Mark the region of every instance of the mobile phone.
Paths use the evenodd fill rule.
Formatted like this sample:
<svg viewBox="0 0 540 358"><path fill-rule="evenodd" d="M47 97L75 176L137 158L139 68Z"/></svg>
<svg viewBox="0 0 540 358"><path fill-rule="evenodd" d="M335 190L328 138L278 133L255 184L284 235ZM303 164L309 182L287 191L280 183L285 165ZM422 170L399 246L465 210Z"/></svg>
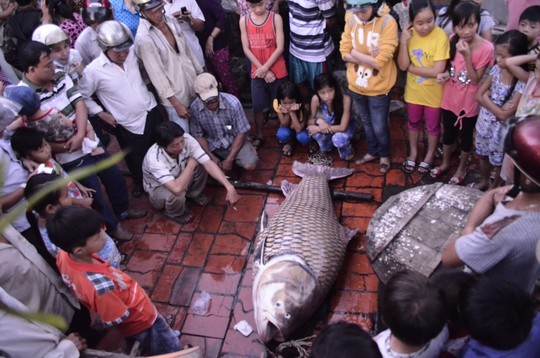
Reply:
<svg viewBox="0 0 540 358"><path fill-rule="evenodd" d="M183 6L182 8L181 6L181 13L183 14L188 12L187 7Z"/></svg>

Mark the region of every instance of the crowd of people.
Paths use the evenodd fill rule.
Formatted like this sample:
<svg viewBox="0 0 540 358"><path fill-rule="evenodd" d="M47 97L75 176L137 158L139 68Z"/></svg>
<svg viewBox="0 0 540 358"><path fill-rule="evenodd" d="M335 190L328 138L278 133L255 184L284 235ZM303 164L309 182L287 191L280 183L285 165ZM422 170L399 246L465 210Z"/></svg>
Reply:
<svg viewBox="0 0 540 358"><path fill-rule="evenodd" d="M314 343L312 357L331 357L338 350L353 356L461 357L540 356L540 321L531 296L540 273L539 240L540 216L540 2L507 0L510 11L507 31L495 37L492 32L495 22L479 0L453 0L438 13L430 0L394 1L370 0L346 0L344 18L340 18L337 0L289 0L287 17L278 14L279 0L238 0L239 28L251 85L253 121L247 119L231 67L227 36L227 17L221 5L213 0L111 0L89 0L80 12L75 2L59 0L0 2L2 30L0 65L2 79L0 161L4 173L1 194L2 213L8 213L62 177L67 185L49 192L34 207L7 226L0 237L0 303L16 312L41 312L59 315L70 325L65 332L40 322L0 312L0 352L9 356L74 356L101 338L102 328L117 327L123 335L140 342L144 354L158 354L179 351L178 333L172 330L137 282L119 269L122 257L115 244L133 239L124 221L145 217L146 211L130 209L130 192L120 169L115 164L77 181L69 178L74 169L96 166L110 158L104 128L115 134L134 182L131 196L138 199L145 191L153 207L175 222L185 225L194 219L185 202L206 206L209 199L203 194L208 174L226 188L225 201L232 207L241 199L225 175L235 166L247 171L257 169L258 149L271 139L281 143L282 156L294 157L296 145L306 146L309 153L328 153L336 149L341 159L352 162L356 156L351 142L362 126L368 148L352 166L378 161L381 174L390 171L391 144L388 120L392 90L401 74L406 75L405 96L410 151L401 170L440 179L457 164L449 184L464 185L469 157L474 149L480 164L481 180L471 186L487 192L474 207L460 235L442 251L442 264L449 268L466 266L468 272L448 272L429 279L407 270L391 277L382 300L382 317L388 328L373 339L356 326L343 323L326 327ZM265 117L275 112L279 123L274 139L264 138ZM335 74L337 63L330 58L338 49L346 71L346 85ZM345 25L338 45L329 31L340 23ZM424 125L428 136L425 155L418 153ZM442 141L442 163L435 165L437 149ZM453 163L455 150L459 150L459 161Z"/></svg>

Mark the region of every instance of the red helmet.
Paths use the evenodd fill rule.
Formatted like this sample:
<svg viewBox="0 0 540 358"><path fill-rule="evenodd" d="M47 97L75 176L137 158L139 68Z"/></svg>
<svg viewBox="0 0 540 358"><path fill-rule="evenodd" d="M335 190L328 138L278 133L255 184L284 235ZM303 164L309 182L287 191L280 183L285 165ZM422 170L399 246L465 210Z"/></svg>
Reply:
<svg viewBox="0 0 540 358"><path fill-rule="evenodd" d="M512 159L514 164L520 171L537 185L540 186L540 116L530 116L512 126L506 138L505 145L505 151Z"/></svg>
<svg viewBox="0 0 540 358"><path fill-rule="evenodd" d="M105 21L113 19L113 14L108 0L85 0L85 7L82 12L83 20L86 25L90 26L96 23L100 24Z"/></svg>

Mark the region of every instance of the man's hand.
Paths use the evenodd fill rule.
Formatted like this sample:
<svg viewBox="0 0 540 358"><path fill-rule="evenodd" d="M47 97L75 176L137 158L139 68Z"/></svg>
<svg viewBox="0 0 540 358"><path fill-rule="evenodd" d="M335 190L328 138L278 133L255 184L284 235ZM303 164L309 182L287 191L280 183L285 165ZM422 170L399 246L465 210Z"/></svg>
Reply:
<svg viewBox="0 0 540 358"><path fill-rule="evenodd" d="M187 118L186 119L191 117L191 115L187 107L180 103L178 103L174 108L179 117L183 118Z"/></svg>
<svg viewBox="0 0 540 358"><path fill-rule="evenodd" d="M230 187L232 188L229 190L227 190L226 200L228 204L229 207L234 207L235 204L239 201L240 197L238 193L236 191L234 187Z"/></svg>
<svg viewBox="0 0 540 358"><path fill-rule="evenodd" d="M65 143L67 144L63 145L67 152L73 152L81 148L84 137L84 133L78 133L74 135Z"/></svg>
<svg viewBox="0 0 540 358"><path fill-rule="evenodd" d="M65 339L73 342L78 350L81 351L85 350L87 347L86 339L83 338L78 335L80 334L74 333L70 333Z"/></svg>
<svg viewBox="0 0 540 358"><path fill-rule="evenodd" d="M211 36L209 36L206 42L205 48L205 52L207 56L208 57L212 57L214 53L214 42L213 44L214 38Z"/></svg>
<svg viewBox="0 0 540 358"><path fill-rule="evenodd" d="M227 172L231 170L233 165L233 159L229 159L227 158L221 162L221 167L224 172Z"/></svg>
<svg viewBox="0 0 540 358"><path fill-rule="evenodd" d="M116 120L113 115L107 112L103 111L97 114L98 117L106 123L115 128L116 128L117 123Z"/></svg>

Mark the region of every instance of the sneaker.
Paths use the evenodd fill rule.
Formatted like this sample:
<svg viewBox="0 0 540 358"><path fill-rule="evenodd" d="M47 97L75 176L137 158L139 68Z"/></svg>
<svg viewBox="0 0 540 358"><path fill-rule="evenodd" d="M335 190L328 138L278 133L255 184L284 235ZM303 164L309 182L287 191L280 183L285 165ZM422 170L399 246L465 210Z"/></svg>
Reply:
<svg viewBox="0 0 540 358"><path fill-rule="evenodd" d="M111 236L113 236L116 240L121 241L129 241L133 238L133 234L128 231L122 227L123 226L119 223L116 228L112 233Z"/></svg>
<svg viewBox="0 0 540 358"><path fill-rule="evenodd" d="M138 219L143 217L146 216L147 212L145 210L129 209L123 213L119 216L120 221L134 219Z"/></svg>

